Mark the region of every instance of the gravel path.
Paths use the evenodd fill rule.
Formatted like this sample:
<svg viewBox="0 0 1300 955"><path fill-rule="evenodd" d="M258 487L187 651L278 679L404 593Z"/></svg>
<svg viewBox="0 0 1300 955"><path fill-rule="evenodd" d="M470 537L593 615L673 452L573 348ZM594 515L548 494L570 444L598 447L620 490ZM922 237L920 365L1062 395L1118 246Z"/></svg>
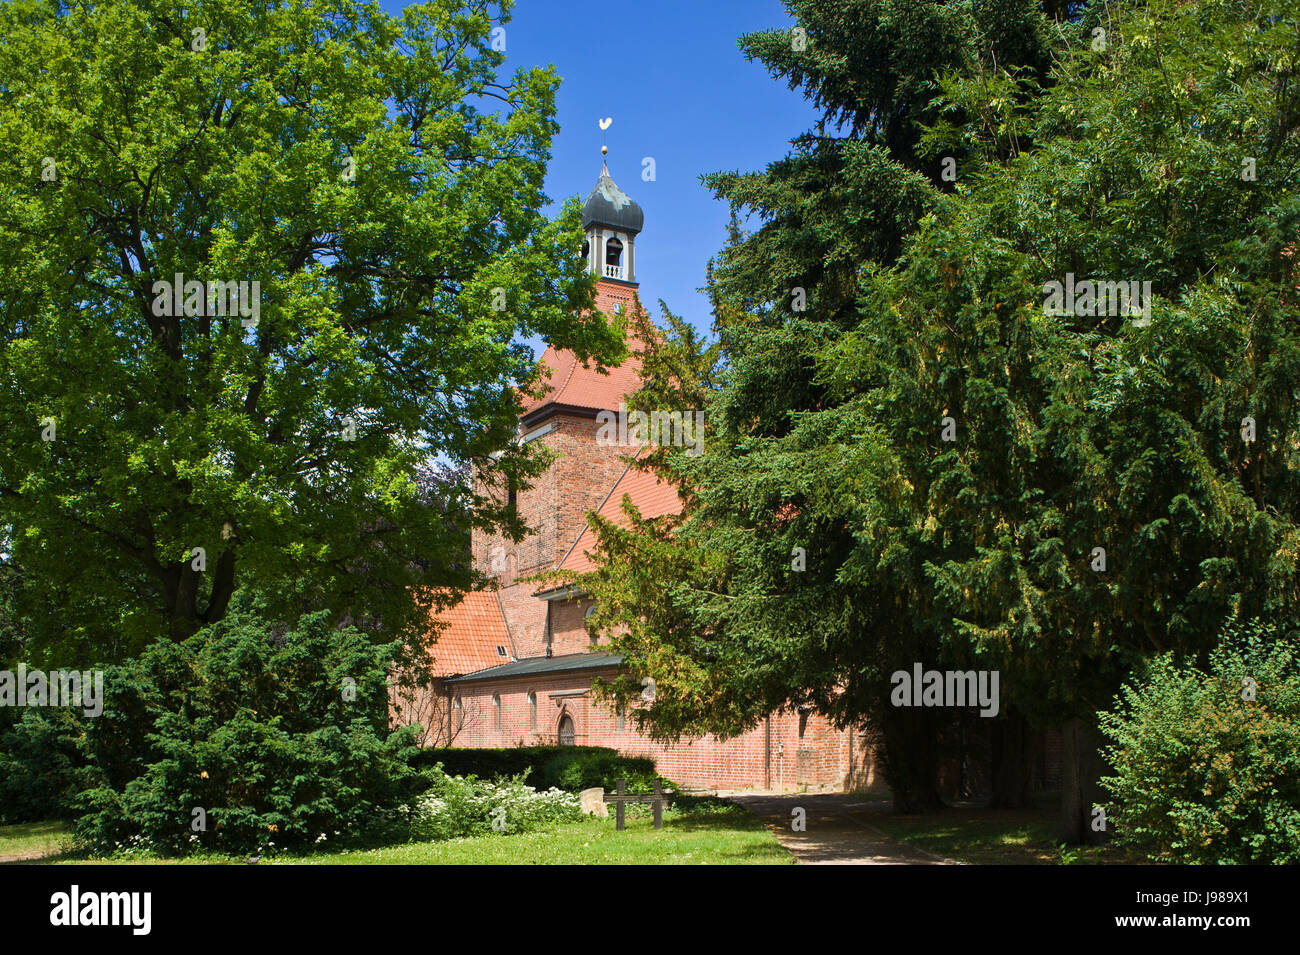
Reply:
<svg viewBox="0 0 1300 955"><path fill-rule="evenodd" d="M956 863L894 839L865 820L864 812L873 809L873 804L853 794L838 793L772 794L738 793L726 797L748 809L765 822L784 846L803 864L826 865L927 865ZM793 812L797 807L806 811L806 828L803 832L792 831Z"/></svg>

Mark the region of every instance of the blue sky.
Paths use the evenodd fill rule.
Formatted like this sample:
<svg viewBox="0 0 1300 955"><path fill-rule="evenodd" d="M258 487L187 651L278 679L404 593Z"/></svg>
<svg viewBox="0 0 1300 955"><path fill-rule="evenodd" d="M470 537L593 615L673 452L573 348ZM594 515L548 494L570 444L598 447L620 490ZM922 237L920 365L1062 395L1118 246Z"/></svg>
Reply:
<svg viewBox="0 0 1300 955"><path fill-rule="evenodd" d="M757 171L787 153L790 140L815 124L814 110L802 97L771 77L761 63L747 61L736 46L740 34L793 23L780 0L518 0L506 30L506 72L525 66L554 64L562 80L557 99L559 131L555 139L547 186L553 200L586 195L595 183L601 164L599 118L613 117L607 135L611 176L645 211L645 226L635 253L642 300L657 318L659 298L702 330L709 327L708 301L696 290L703 285L706 265L724 242L728 211L698 180L703 173L725 170ZM642 181L642 158L654 157L657 181ZM394 11L406 5L389 0L383 5Z"/></svg>

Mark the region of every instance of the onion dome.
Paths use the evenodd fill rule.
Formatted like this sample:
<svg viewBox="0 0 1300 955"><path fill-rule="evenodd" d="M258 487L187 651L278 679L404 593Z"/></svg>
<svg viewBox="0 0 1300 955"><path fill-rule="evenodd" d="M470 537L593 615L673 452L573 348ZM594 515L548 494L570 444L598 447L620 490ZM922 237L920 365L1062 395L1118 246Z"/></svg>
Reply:
<svg viewBox="0 0 1300 955"><path fill-rule="evenodd" d="M640 233L644 223L644 215L641 207L617 186L610 176L607 165L603 163L601 172L596 184L585 200L582 209L582 223L584 230L594 225L601 225L632 234Z"/></svg>

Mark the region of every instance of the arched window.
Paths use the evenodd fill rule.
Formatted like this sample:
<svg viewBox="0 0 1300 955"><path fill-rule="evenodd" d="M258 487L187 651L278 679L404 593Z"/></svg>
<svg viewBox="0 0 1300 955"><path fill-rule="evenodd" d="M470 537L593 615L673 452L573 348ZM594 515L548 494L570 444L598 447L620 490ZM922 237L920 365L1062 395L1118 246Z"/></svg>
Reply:
<svg viewBox="0 0 1300 955"><path fill-rule="evenodd" d="M455 697L454 705L456 726L457 730L463 729L464 720L462 700L460 696Z"/></svg>
<svg viewBox="0 0 1300 955"><path fill-rule="evenodd" d="M558 731L558 739L559 745L566 746L570 746L575 745L575 733L573 721L566 713L560 720Z"/></svg>
<svg viewBox="0 0 1300 955"><path fill-rule="evenodd" d="M606 241L605 248L605 265L619 267L622 263L623 243L616 237L611 237Z"/></svg>
<svg viewBox="0 0 1300 955"><path fill-rule="evenodd" d="M625 278L623 262L623 243L616 237L611 237L606 241L605 246L604 264L601 273L604 277L621 280Z"/></svg>
<svg viewBox="0 0 1300 955"><path fill-rule="evenodd" d="M493 693L493 712L494 730L501 731L501 699L499 693Z"/></svg>
<svg viewBox="0 0 1300 955"><path fill-rule="evenodd" d="M582 255L584 259L589 259L590 255L590 245L588 240L584 240L582 247Z"/></svg>
<svg viewBox="0 0 1300 955"><path fill-rule="evenodd" d="M584 614L584 621L587 625L590 642L593 646L599 642L599 635L590 625L590 619L593 615L596 608L593 602L586 610Z"/></svg>
<svg viewBox="0 0 1300 955"><path fill-rule="evenodd" d="M625 727L625 708L621 703L616 710L616 732L623 732Z"/></svg>
<svg viewBox="0 0 1300 955"><path fill-rule="evenodd" d="M530 728L535 731L537 728L537 699L535 691L529 691L527 697L529 710Z"/></svg>

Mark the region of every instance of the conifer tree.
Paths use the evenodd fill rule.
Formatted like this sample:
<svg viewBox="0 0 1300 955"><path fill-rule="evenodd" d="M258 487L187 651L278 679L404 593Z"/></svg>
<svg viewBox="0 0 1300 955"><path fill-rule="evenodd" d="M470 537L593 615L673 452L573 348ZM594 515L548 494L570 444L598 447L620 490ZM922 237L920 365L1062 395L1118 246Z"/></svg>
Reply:
<svg viewBox="0 0 1300 955"><path fill-rule="evenodd" d="M1066 731L1065 835L1076 842L1089 835L1094 717L1132 666L1165 649L1204 656L1224 621L1255 616L1293 618L1297 607L1300 325L1296 323L1300 104L1291 72L1298 27L1281 5L1152 1L1111 17L1099 3L1060 23L1032 13L1033 34L1057 45L1045 74L1034 49L1000 50L990 29L954 64L934 57L931 87L857 122L826 96L881 87L853 53L825 54L828 64L854 63L856 83L799 72L848 142L809 136L764 175L714 177L721 195L760 211L762 226L725 249L717 275L723 369L708 411L709 441L701 459L669 454L665 462L693 494L686 518L635 526L647 540L602 525L610 554L596 584L633 671L655 676L658 697L646 716L669 729L737 731L782 701L806 702L843 722L868 717L885 729L887 773L900 810L934 807L943 719L888 703L889 673L913 665L999 670L1005 713ZM1069 312L1050 307L1049 282L1139 282L1133 300L1077 301ZM869 58L881 4L850 4L860 36L842 43ZM954 157L958 180L925 175L919 156ZM797 7L814 48L819 10ZM914 138L888 123L897 114L917 118ZM1015 772L995 783L1013 803L1019 781ZM762 46L777 63L789 59L773 34ZM890 91L917 90L920 79L898 76Z"/></svg>

